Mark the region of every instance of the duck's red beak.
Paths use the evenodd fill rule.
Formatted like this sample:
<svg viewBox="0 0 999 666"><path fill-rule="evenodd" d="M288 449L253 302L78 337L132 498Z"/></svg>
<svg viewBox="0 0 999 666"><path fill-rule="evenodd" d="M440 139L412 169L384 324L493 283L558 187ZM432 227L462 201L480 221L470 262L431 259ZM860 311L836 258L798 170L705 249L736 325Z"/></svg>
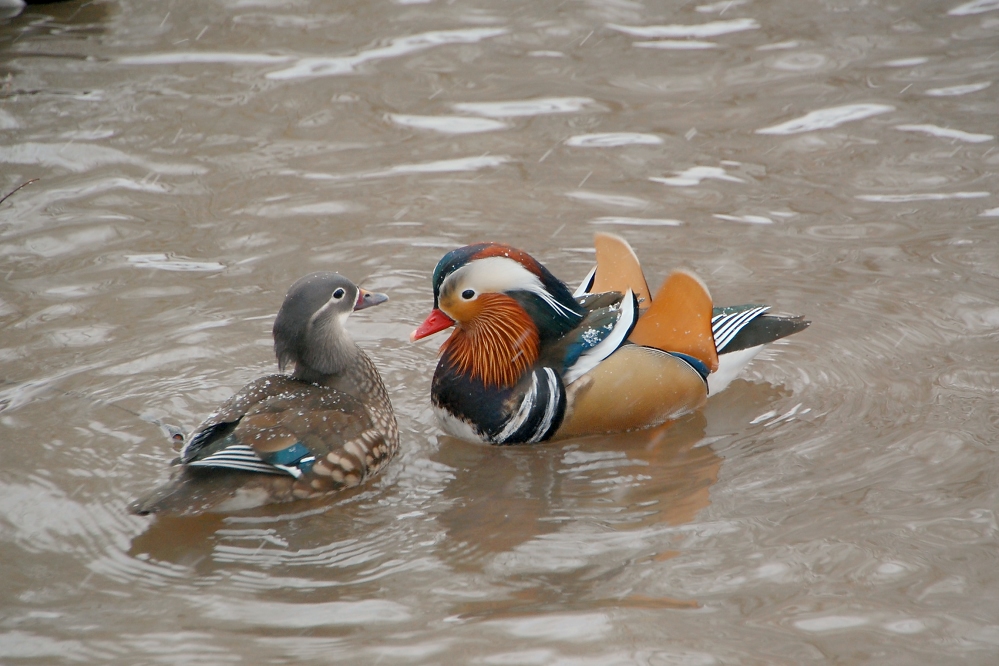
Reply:
<svg viewBox="0 0 999 666"><path fill-rule="evenodd" d="M410 339L414 342L450 327L456 322L439 309L435 308L428 316L420 326L411 333Z"/></svg>

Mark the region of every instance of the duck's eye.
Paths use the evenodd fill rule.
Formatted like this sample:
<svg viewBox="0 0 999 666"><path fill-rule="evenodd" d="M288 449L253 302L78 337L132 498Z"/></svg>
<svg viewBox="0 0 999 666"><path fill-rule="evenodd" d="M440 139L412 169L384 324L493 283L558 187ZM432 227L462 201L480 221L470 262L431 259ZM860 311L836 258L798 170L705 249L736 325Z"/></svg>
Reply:
<svg viewBox="0 0 999 666"><path fill-rule="evenodd" d="M470 300L475 297L475 291L471 289L466 289L461 294L462 298L466 300Z"/></svg>
<svg viewBox="0 0 999 666"><path fill-rule="evenodd" d="M342 299L345 293L344 289L340 288L339 288L334 291L332 295L333 299L338 300Z"/></svg>

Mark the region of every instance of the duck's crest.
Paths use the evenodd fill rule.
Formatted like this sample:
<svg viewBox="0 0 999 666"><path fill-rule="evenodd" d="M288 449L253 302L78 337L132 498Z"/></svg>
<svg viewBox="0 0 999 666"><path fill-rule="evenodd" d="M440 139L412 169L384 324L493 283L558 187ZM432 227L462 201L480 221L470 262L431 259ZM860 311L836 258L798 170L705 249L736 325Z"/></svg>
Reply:
<svg viewBox="0 0 999 666"><path fill-rule="evenodd" d="M439 304L438 300L440 288L446 277L462 266L476 260L492 257L505 257L517 262L538 277L545 289L561 303L574 304L575 300L566 285L530 255L524 251L505 244L493 242L483 242L465 246L451 251L444 255L438 263L433 274L433 286L436 308Z"/></svg>

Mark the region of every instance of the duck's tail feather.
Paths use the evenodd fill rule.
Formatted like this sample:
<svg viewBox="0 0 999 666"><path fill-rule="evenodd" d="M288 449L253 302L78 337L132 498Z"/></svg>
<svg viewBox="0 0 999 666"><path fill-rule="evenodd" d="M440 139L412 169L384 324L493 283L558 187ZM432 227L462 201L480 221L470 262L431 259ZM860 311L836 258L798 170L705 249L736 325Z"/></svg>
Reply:
<svg viewBox="0 0 999 666"><path fill-rule="evenodd" d="M726 354L766 344L801 331L809 326L811 322L799 316L768 314L769 306L753 305L741 305L713 309L712 330L718 354Z"/></svg>
<svg viewBox="0 0 999 666"><path fill-rule="evenodd" d="M256 507L265 503L267 495L259 489L252 487L252 482L260 477L269 480L275 476L220 468L191 469L185 468L178 471L171 480L130 504L128 508L131 513L138 515L165 513L176 515L193 515L214 511L230 511Z"/></svg>
<svg viewBox="0 0 999 666"><path fill-rule="evenodd" d="M688 355L704 363L711 372L709 379L712 394L724 388L766 344L803 330L811 323L802 317L768 314L769 306L747 305L713 308L710 294L702 281L692 273L677 270L670 275L653 299L636 255L626 240L614 234L598 232L594 239L597 263L576 290L574 297L613 291L624 293L630 288L637 299L641 316L627 340L636 344Z"/></svg>
<svg viewBox="0 0 999 666"><path fill-rule="evenodd" d="M709 393L713 395L723 390L732 380L736 378L754 357L769 343L803 330L809 326L811 322L802 317L766 314L767 306L744 305L722 308L715 308L712 324L719 354L719 369L708 377Z"/></svg>

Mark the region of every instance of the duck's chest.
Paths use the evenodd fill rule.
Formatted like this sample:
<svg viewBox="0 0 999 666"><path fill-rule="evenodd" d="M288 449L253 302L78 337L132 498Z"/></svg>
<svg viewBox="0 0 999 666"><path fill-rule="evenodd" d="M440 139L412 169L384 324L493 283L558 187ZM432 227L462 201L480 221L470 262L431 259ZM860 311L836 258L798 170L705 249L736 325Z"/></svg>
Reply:
<svg viewBox="0 0 999 666"><path fill-rule="evenodd" d="M547 439L558 429L564 415L566 402L564 386L558 374L550 368L538 367L528 370L512 387L498 387L461 373L442 361L435 373L432 386L432 401L434 409L443 429L450 434L461 439L497 444L535 443Z"/></svg>
<svg viewBox="0 0 999 666"><path fill-rule="evenodd" d="M444 430L454 436L467 440L489 442L503 429L518 401L516 386L505 388L487 385L480 379L471 377L456 370L442 360L434 375L431 394L435 412Z"/></svg>

